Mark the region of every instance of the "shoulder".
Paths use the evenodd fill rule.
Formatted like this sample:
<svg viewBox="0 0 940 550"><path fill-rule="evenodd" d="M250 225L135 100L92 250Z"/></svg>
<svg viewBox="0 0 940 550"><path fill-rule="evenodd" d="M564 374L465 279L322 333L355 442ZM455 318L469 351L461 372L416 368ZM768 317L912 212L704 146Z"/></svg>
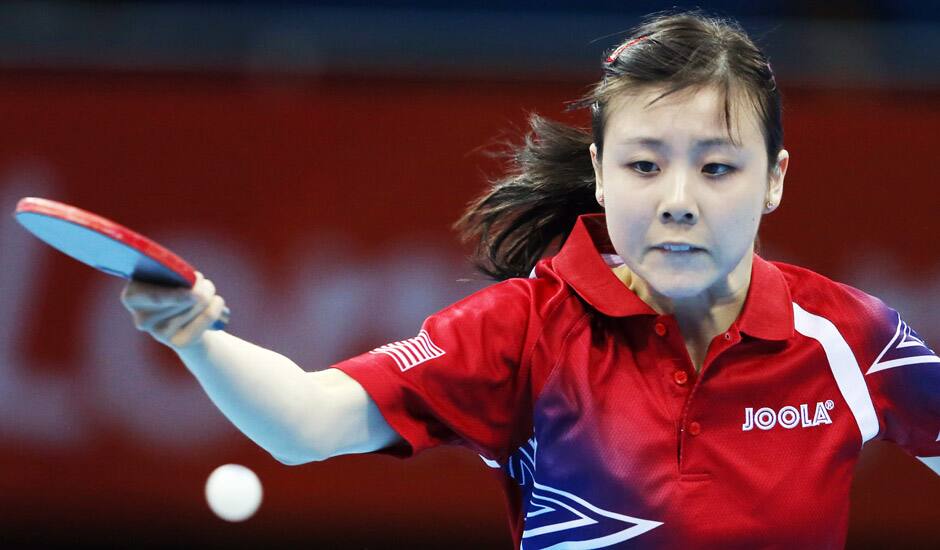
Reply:
<svg viewBox="0 0 940 550"><path fill-rule="evenodd" d="M514 278L494 283L460 300L429 316L422 326L429 339L442 348L453 350L459 349L478 358L485 363L499 363L494 358L510 358L515 364L528 365L533 352L540 342L553 341L559 332L577 322L584 314L584 307L564 281L550 270L531 278Z"/></svg>
<svg viewBox="0 0 940 550"><path fill-rule="evenodd" d="M822 318L831 323L856 351L864 350L863 355L876 353L895 338L905 327L899 313L877 297L845 283L839 282L806 268L780 262L771 262L780 270L787 282L794 308L799 308L816 318Z"/></svg>
<svg viewBox="0 0 940 550"><path fill-rule="evenodd" d="M530 278L512 278L494 283L469 295L445 308L436 314L452 317L490 317L496 324L505 323L517 323L522 319L537 322L544 322L551 318L572 313L572 308L577 309L581 306L575 295L562 278L545 264L541 264Z"/></svg>
<svg viewBox="0 0 940 550"><path fill-rule="evenodd" d="M808 311L815 310L820 314L827 314L838 318L845 317L859 322L878 323L886 321L885 316L892 317L897 315L882 300L857 288L834 280L807 268L781 262L770 262L780 270L787 282L792 300Z"/></svg>

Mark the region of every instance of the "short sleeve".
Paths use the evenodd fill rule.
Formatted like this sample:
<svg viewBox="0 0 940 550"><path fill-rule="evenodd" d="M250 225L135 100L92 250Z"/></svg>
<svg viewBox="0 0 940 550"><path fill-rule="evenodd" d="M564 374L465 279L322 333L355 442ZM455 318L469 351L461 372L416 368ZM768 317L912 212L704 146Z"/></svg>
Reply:
<svg viewBox="0 0 940 550"><path fill-rule="evenodd" d="M488 287L428 317L415 337L385 345L332 366L358 381L375 402L386 421L407 442L407 446L379 451L405 458L439 444L459 444L492 459L503 458L532 433L530 370L525 352L527 345L541 331L531 289L532 282L524 279L512 279Z"/></svg>
<svg viewBox="0 0 940 550"><path fill-rule="evenodd" d="M936 472L940 474L940 359L917 332L903 320L899 313L878 301L873 309L876 314L874 326L868 337L866 362L861 365L879 421L881 431L879 438L895 442L908 453L919 458Z"/></svg>

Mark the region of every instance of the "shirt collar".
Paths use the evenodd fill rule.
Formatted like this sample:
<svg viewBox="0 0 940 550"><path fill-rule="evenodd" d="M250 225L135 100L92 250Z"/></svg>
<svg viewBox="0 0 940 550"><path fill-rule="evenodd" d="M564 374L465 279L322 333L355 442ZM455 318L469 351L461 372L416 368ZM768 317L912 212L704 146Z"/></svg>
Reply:
<svg viewBox="0 0 940 550"><path fill-rule="evenodd" d="M772 263L762 258L755 253L753 257L751 281L743 309L736 322L740 331L755 337L768 340L787 340L794 335L794 313L788 285L781 271Z"/></svg>
<svg viewBox="0 0 940 550"><path fill-rule="evenodd" d="M616 254L608 236L605 214L590 214L580 216L560 251L552 260L552 265L557 273L588 303L603 314L614 317L625 317L637 315L658 315L656 311L643 301L617 278L603 258L602 254ZM743 309L735 323L740 331L761 339L774 340L786 340L793 335L793 314L788 286L782 274L776 266L754 254L751 281Z"/></svg>

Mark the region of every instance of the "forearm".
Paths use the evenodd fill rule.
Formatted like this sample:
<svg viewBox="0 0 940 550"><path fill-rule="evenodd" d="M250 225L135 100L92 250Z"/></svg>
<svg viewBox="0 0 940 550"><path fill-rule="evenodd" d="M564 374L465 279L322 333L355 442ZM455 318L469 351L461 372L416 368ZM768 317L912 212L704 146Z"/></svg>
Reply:
<svg viewBox="0 0 940 550"><path fill-rule="evenodd" d="M297 463L317 459L316 452L309 447L310 422L317 418L313 408L318 400L316 386L300 367L283 355L253 344L222 331L207 331L199 342L183 349L173 348L204 389L212 401L237 428L280 461L287 463Z"/></svg>

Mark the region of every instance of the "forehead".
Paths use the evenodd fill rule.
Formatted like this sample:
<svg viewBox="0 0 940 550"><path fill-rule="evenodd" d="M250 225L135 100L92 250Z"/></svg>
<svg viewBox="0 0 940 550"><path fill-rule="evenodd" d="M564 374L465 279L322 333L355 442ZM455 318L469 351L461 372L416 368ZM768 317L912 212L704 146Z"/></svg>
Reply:
<svg viewBox="0 0 940 550"><path fill-rule="evenodd" d="M725 94L716 87L690 88L662 97L666 89L658 87L649 87L615 96L608 105L604 133L606 142L642 138L670 140L713 138L729 138L737 145L744 148L763 147L763 136L757 112L743 93L728 91L729 124L725 121Z"/></svg>

